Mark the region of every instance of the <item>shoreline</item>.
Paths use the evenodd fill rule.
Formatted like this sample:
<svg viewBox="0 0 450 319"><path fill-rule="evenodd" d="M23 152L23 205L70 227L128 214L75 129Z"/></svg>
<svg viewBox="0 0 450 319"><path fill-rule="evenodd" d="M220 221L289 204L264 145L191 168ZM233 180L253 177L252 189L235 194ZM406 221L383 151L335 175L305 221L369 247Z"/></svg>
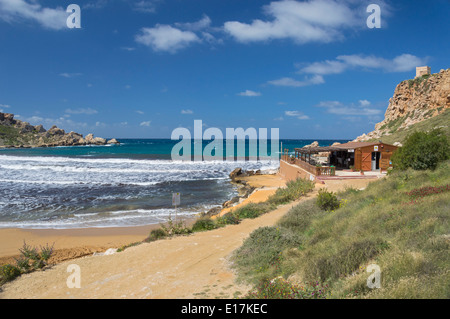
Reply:
<svg viewBox="0 0 450 319"><path fill-rule="evenodd" d="M151 231L160 227L160 223L140 226L93 228L53 229L34 229L8 228L0 229L0 265L9 263L13 264L19 255L25 239L27 244L36 247L54 244L54 254L49 261L50 264L57 264L65 261L92 255L96 253L102 253L111 248L119 248L136 242L140 242L147 238ZM266 201L270 195L274 194L277 188L285 186L286 182L278 173L271 175L256 175L237 177L235 181L255 188L247 197L240 197L240 201L229 207L221 207L219 211L210 217L215 218L249 203L254 203ZM331 191L344 190L346 186L365 187L372 179L367 179L333 180L320 185ZM191 226L197 219L207 215L207 213L199 213L183 220L187 226Z"/></svg>
<svg viewBox="0 0 450 319"><path fill-rule="evenodd" d="M51 264L57 264L64 261L104 252L108 249L113 248L117 248L137 242L143 241L150 233L154 229L160 228L160 223L140 226L75 228L63 229L37 229L15 228L4 228L0 229L0 265L9 263L14 264L16 259L20 254L19 249L23 247L24 241L29 245L37 247L54 244L54 253L49 262ZM254 175L241 177L237 177L234 182L244 187L249 186L254 188L253 192L239 196L239 202L227 207L218 207L217 213L213 215L213 218L247 203L252 202L264 201L272 194L276 191L277 185L283 186L285 183L279 175L272 174L270 175ZM198 214L182 219L187 226L191 226L197 219L208 214L208 212L203 213L199 212Z"/></svg>

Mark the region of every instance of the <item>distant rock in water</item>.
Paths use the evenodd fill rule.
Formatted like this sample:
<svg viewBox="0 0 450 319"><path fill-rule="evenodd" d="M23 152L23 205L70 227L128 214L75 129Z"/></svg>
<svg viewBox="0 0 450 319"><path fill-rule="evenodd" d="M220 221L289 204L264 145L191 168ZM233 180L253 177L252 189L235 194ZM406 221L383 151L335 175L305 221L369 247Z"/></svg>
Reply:
<svg viewBox="0 0 450 319"><path fill-rule="evenodd" d="M14 119L14 114L0 112L0 148L20 148L43 147L68 146L93 145L120 144L116 139L107 140L100 137L94 137L93 134L89 134L84 138L82 134L74 132L67 133L62 129L54 125L50 129L46 130L42 125L38 125L34 126L29 123L20 120Z"/></svg>
<svg viewBox="0 0 450 319"><path fill-rule="evenodd" d="M312 148L319 147L319 143L318 141L314 141L314 142L308 145L303 146L303 148Z"/></svg>
<svg viewBox="0 0 450 319"><path fill-rule="evenodd" d="M108 139L107 144L121 144L114 138L109 140Z"/></svg>

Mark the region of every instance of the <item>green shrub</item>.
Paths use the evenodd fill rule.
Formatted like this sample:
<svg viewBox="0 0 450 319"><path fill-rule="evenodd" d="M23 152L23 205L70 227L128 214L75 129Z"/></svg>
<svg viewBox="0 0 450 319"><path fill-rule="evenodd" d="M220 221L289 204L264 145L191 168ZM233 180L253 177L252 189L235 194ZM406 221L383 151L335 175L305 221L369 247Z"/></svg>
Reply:
<svg viewBox="0 0 450 319"><path fill-rule="evenodd" d="M415 170L435 169L438 163L446 160L450 158L450 148L448 139L440 129L435 129L429 132L416 132L410 135L406 140L403 146L396 151L392 157L393 165L395 169L404 170L411 168Z"/></svg>
<svg viewBox="0 0 450 319"><path fill-rule="evenodd" d="M232 212L236 218L240 219L251 218L256 218L263 214L264 214L270 211L275 208L274 206L268 203L262 202L260 203L251 203L236 209L236 210Z"/></svg>
<svg viewBox="0 0 450 319"><path fill-rule="evenodd" d="M215 223L212 219L207 217L208 218L203 218L199 219L193 224L192 229L193 232L206 231L211 230L217 228L216 224Z"/></svg>
<svg viewBox="0 0 450 319"><path fill-rule="evenodd" d="M167 233L161 228L157 228L159 229L153 229L150 233L149 237L144 241L148 242L155 241L166 237L167 235Z"/></svg>
<svg viewBox="0 0 450 319"><path fill-rule="evenodd" d="M267 202L277 205L287 203L298 199L314 189L314 182L305 179L299 178L295 180L287 182L285 188L279 188L274 194L270 196Z"/></svg>
<svg viewBox="0 0 450 319"><path fill-rule="evenodd" d="M53 245L51 246L50 247L47 243L46 246L43 247L42 245L40 248L41 252L40 255L40 259L45 262L49 262L48 261L53 253Z"/></svg>
<svg viewBox="0 0 450 319"><path fill-rule="evenodd" d="M180 235L185 235L189 234L193 231L187 227L186 226L184 222L185 221L174 221L170 215L168 219L167 224L161 224L161 227L164 232L169 236Z"/></svg>
<svg viewBox="0 0 450 319"><path fill-rule="evenodd" d="M323 282L331 279L335 280L343 276L349 275L358 269L360 265L367 263L370 259L375 257L379 253L388 247L389 247L387 243L380 239L372 240L367 239L350 243L335 253L328 256L324 256L320 257L316 260L311 262L305 272L307 278L314 278L319 279Z"/></svg>
<svg viewBox="0 0 450 319"><path fill-rule="evenodd" d="M117 249L117 252L121 252L127 249L128 248L140 245L141 244L143 243L141 242L133 242L129 244L127 244L122 246ZM143 241L147 241L148 237L146 240Z"/></svg>
<svg viewBox="0 0 450 319"><path fill-rule="evenodd" d="M240 248L235 251L232 258L234 262L233 266L238 269L241 276L243 275L245 280L255 282L263 279L272 278L281 274L282 271L280 265L282 258L281 253L287 248L299 247L301 244L301 240L298 235L288 230L277 227L261 227L252 232Z"/></svg>
<svg viewBox="0 0 450 319"><path fill-rule="evenodd" d="M329 290L328 285L322 285L317 282L313 283L306 283L302 285L294 284L281 278L276 278L272 280L263 280L243 298L246 299L326 299L329 295Z"/></svg>
<svg viewBox="0 0 450 319"><path fill-rule="evenodd" d="M31 270L30 259L22 256L22 257L14 260L16 260L16 264L19 269L23 272L25 273Z"/></svg>
<svg viewBox="0 0 450 319"><path fill-rule="evenodd" d="M329 211L333 211L340 207L340 202L337 197L333 192L328 192L328 191L324 189L320 189L317 198L316 203L322 210Z"/></svg>
<svg viewBox="0 0 450 319"><path fill-rule="evenodd" d="M233 225L239 224L240 223L240 219L234 214L231 212L225 214L224 215L217 218L216 222L218 226Z"/></svg>
<svg viewBox="0 0 450 319"><path fill-rule="evenodd" d="M51 246L47 245L43 247L41 245L39 253L37 248L28 245L24 241L23 247L19 250L21 254L21 258L17 259L16 260L17 265L23 272L27 272L31 270L41 269L46 266L49 260L53 253L53 245Z"/></svg>
<svg viewBox="0 0 450 319"><path fill-rule="evenodd" d="M10 281L21 275L21 272L19 268L15 266L8 264L1 266L0 271L0 275L2 283L3 282Z"/></svg>

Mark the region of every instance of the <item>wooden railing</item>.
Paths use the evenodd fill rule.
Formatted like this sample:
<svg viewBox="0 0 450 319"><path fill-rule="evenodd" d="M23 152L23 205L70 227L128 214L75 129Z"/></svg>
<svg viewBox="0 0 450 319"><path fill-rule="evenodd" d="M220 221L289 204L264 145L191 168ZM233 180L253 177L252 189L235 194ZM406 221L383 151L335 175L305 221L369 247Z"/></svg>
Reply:
<svg viewBox="0 0 450 319"><path fill-rule="evenodd" d="M316 176L320 175L335 176L335 167L315 167L317 173L315 174Z"/></svg>
<svg viewBox="0 0 450 319"><path fill-rule="evenodd" d="M316 176L324 175L327 176L335 176L335 167L320 167L312 165L298 158L294 158L289 155L288 156L288 151L285 151L281 156L281 160L291 164L294 164L305 170L310 173Z"/></svg>
<svg viewBox="0 0 450 319"><path fill-rule="evenodd" d="M316 175L316 166L314 166L297 158L295 160L295 165L296 165L302 168L308 172L314 175Z"/></svg>

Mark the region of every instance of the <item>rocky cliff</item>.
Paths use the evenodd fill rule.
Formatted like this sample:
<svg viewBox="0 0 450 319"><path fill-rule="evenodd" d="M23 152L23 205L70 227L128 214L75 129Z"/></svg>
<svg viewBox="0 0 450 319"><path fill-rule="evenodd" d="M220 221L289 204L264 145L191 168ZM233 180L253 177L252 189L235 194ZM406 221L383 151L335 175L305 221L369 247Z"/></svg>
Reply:
<svg viewBox="0 0 450 319"><path fill-rule="evenodd" d="M67 133L63 130L53 125L48 131L41 125L34 126L29 123L20 120L14 119L14 114L0 112L0 148L5 148L10 147L14 148L66 146L87 145L95 145L118 144L117 140L113 139L108 141L104 138L96 137L89 133L86 137L78 133L73 132Z"/></svg>
<svg viewBox="0 0 450 319"><path fill-rule="evenodd" d="M389 105L386 111L384 120L375 125L375 130L369 133L358 137L355 141L366 141L375 139L379 139L383 136L388 136L397 131L407 129L413 125L444 113L450 106L450 68L431 75L426 75L413 79L404 81L397 85L393 96L389 101Z"/></svg>

